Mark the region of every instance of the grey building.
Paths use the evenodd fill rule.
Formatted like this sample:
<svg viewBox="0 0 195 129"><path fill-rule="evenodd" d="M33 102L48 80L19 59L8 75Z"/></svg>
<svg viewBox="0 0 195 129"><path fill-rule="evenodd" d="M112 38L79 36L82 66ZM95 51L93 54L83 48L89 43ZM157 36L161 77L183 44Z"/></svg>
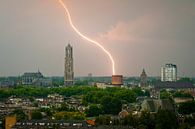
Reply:
<svg viewBox="0 0 195 129"><path fill-rule="evenodd" d="M22 78L22 84L25 85L32 85L35 80L38 79L43 78L43 76L41 72L39 71L35 73L28 72L24 73L21 78Z"/></svg>
<svg viewBox="0 0 195 129"><path fill-rule="evenodd" d="M141 105L141 111L149 111L151 113L157 113L159 109L174 111L175 109L174 105L172 101L168 99L160 99L162 100L156 99L146 99L146 101L145 99Z"/></svg>
<svg viewBox="0 0 195 129"><path fill-rule="evenodd" d="M73 62L73 49L71 45L69 44L68 44L65 49L65 62L64 66L65 64L64 68L65 66L64 73L64 85L67 86L72 86L74 82L74 77Z"/></svg>

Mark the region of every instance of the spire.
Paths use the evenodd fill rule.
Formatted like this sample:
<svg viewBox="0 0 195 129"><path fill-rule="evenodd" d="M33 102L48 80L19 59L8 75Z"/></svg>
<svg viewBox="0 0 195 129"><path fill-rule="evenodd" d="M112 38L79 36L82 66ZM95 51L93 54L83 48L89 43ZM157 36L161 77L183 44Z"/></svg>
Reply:
<svg viewBox="0 0 195 129"><path fill-rule="evenodd" d="M142 73L142 74L146 74L144 67Z"/></svg>

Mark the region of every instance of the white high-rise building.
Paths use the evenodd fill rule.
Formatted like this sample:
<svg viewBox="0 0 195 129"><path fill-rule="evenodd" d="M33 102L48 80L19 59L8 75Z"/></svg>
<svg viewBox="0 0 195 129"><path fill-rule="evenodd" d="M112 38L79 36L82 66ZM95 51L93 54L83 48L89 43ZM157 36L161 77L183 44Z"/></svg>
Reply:
<svg viewBox="0 0 195 129"><path fill-rule="evenodd" d="M177 81L177 66L173 64L164 64L166 65L162 67L161 70L161 81L169 81L170 82Z"/></svg>

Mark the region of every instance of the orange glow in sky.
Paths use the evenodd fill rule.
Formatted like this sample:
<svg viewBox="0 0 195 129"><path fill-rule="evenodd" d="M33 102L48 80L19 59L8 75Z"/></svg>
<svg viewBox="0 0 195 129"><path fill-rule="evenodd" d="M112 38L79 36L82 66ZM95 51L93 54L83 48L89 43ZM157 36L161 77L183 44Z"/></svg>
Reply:
<svg viewBox="0 0 195 129"><path fill-rule="evenodd" d="M112 74L115 75L115 63L113 58L109 51L104 48L101 44L96 41L93 40L82 34L74 25L72 21L70 13L68 9L65 4L64 4L62 0L58 0L61 6L65 9L66 15L68 18L70 24L73 29L79 36L88 41L91 43L95 44L95 45L103 50L107 55L111 61L112 63Z"/></svg>

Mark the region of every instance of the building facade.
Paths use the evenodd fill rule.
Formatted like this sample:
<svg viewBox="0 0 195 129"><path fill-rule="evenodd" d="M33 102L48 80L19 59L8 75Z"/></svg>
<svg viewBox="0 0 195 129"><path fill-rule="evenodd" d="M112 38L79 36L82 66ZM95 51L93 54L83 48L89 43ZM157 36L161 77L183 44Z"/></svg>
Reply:
<svg viewBox="0 0 195 129"><path fill-rule="evenodd" d="M164 64L166 65L162 67L161 70L161 81L166 82L168 81L169 82L177 81L177 66L173 64Z"/></svg>
<svg viewBox="0 0 195 129"><path fill-rule="evenodd" d="M73 49L71 45L69 43L67 47L66 45L65 52L65 64L64 68L65 66L64 75L64 85L67 86L73 86L74 81L74 77L73 62Z"/></svg>
<svg viewBox="0 0 195 129"><path fill-rule="evenodd" d="M142 74L140 76L140 86L142 87L146 87L147 85L147 75L144 69L143 68Z"/></svg>
<svg viewBox="0 0 195 129"><path fill-rule="evenodd" d="M39 71L35 73L33 73L27 72L23 74L21 78L22 78L22 85L33 85L33 82L37 79L43 78L43 76L41 72Z"/></svg>
<svg viewBox="0 0 195 129"><path fill-rule="evenodd" d="M31 72L27 72L25 73L21 76L21 80L20 84L25 85L42 86L47 86L45 87L50 86L52 86L53 82L52 84L52 80L53 79L44 77L42 73L38 70L38 72L33 72L35 73Z"/></svg>

